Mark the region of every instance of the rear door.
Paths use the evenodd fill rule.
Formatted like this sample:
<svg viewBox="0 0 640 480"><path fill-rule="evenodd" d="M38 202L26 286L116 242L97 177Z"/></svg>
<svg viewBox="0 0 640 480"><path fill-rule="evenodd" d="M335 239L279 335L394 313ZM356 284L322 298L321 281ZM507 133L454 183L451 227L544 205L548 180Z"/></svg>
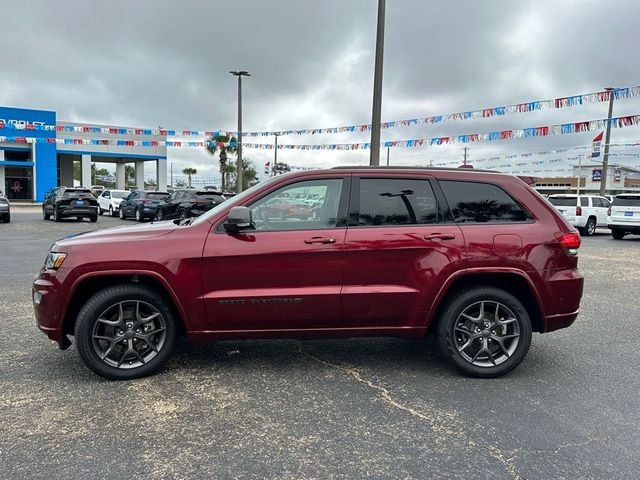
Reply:
<svg viewBox="0 0 640 480"><path fill-rule="evenodd" d="M344 286L342 291L343 325L350 328L387 328L394 329L423 327L431 304L444 280L454 271L465 265L465 243L461 230L451 219L445 207L443 198L435 180L422 174L380 175L353 177L349 222L344 250Z"/></svg>

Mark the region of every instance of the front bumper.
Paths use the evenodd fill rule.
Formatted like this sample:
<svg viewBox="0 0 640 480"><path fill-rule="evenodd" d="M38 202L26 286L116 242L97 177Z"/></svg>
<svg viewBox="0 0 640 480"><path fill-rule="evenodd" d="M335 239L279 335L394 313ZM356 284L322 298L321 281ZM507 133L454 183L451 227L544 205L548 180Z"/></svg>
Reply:
<svg viewBox="0 0 640 480"><path fill-rule="evenodd" d="M36 323L39 329L43 332L51 339L62 344L66 338L63 330L64 318L62 305L63 299L67 298L66 288L63 283L70 273L64 266L55 271L43 268L34 280L32 284L32 298Z"/></svg>

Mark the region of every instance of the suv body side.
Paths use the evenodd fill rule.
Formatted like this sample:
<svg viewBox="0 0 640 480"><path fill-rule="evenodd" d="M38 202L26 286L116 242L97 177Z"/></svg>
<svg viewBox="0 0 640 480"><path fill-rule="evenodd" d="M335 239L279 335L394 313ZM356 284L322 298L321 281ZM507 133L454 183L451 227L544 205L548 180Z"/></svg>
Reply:
<svg viewBox="0 0 640 480"><path fill-rule="evenodd" d="M134 276L165 289L191 338L200 339L335 335L341 336L390 335L413 337L424 335L449 291L462 279L472 282L481 275L516 275L529 287L538 331L550 331L570 325L577 316L583 280L577 269L577 258L566 254L556 236L573 230L546 200L517 177L475 171L349 169L302 172L279 177L254 190L224 203L210 216L182 227L167 221L125 230L94 232L54 244L54 251L74 250L57 273L43 269L34 284L34 292L48 291L35 308L39 326L58 342L70 332L64 321L73 322L75 295L92 279L101 282ZM230 233L221 228L232 206L250 206L292 184L308 181L342 182L334 203L337 213L329 226L307 228L314 219L296 219L284 229L268 229ZM446 198L440 183L447 181L485 183L500 189L527 212L527 221L498 224L454 221L450 199ZM433 212L410 224L377 224L376 215L363 218L362 189L365 182L378 179L419 182L411 188L424 190L418 207ZM392 209L405 202L406 188L371 194L366 198L379 198L381 207ZM91 237L103 246L98 250L92 246ZM150 248L151 242L158 242L163 248Z"/></svg>
<svg viewBox="0 0 640 480"><path fill-rule="evenodd" d="M605 197L590 195L570 195L559 194L555 195L550 195L548 199L555 207L567 220L570 224L579 229L584 233L588 225L589 220L593 218L596 227L607 227L608 221L608 209L610 205L609 200Z"/></svg>

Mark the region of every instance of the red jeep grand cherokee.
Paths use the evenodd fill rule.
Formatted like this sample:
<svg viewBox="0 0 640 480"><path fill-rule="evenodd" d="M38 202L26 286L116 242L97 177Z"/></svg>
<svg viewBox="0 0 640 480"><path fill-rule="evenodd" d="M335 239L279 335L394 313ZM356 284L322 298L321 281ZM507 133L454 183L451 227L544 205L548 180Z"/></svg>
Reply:
<svg viewBox="0 0 640 480"><path fill-rule="evenodd" d="M32 287L37 325L64 349L71 344L66 335L74 335L81 358L95 373L111 379L130 379L154 373L169 358L179 333L195 340L283 337L318 337L393 336L416 339L434 331L443 352L467 375L493 378L514 369L528 352L532 331L547 332L569 326L577 318L584 280L576 266L580 236L549 203L517 176L475 170L353 167L295 173L276 177L220 204L199 218L110 229L70 236L56 242ZM309 217L275 215L269 205L274 198L299 202L309 198Z"/></svg>

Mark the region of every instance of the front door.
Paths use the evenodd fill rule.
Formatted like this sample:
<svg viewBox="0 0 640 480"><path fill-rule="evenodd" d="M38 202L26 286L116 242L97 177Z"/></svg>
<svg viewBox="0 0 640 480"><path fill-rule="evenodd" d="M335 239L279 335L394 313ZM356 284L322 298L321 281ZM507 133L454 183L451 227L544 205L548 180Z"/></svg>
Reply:
<svg viewBox="0 0 640 480"><path fill-rule="evenodd" d="M214 331L254 331L258 335L265 330L279 330L279 334L307 329L335 328L340 325L340 292L342 285L342 252L346 230L346 209L349 179L337 174L323 179L299 180L279 188L248 205L252 212L254 228L240 233L226 233L221 225L212 227L204 248L202 281L208 321ZM275 198L281 200L289 206L276 210L269 207ZM312 198L321 199L314 204L297 198Z"/></svg>
<svg viewBox="0 0 640 480"><path fill-rule="evenodd" d="M349 223L344 250L343 325L353 328L376 328L407 329L423 327L430 307L441 285L450 274L465 264L465 242L460 228L451 221L434 184L421 176L353 178Z"/></svg>

